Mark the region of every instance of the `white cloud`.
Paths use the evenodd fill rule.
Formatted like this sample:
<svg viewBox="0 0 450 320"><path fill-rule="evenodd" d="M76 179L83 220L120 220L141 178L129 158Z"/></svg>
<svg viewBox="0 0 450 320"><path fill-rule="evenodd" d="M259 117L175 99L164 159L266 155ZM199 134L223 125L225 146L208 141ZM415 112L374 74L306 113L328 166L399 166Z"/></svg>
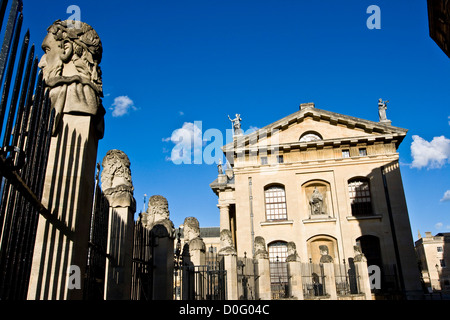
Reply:
<svg viewBox="0 0 450 320"><path fill-rule="evenodd" d="M171 142L175 144L175 146L172 150L170 158L166 156L166 160L174 162L175 164L179 164L183 163L188 164L192 163L192 156L194 156L194 164L196 158L203 155L202 154L203 143L202 138L202 131L196 123L185 122L182 127L173 131L171 137L162 139L165 142Z"/></svg>
<svg viewBox="0 0 450 320"><path fill-rule="evenodd" d="M413 161L411 165L412 168L419 168L426 167L429 169L440 168L450 161L450 139L448 139L443 136L438 137L434 137L430 143L419 136L415 135L412 137L413 141L411 145L411 154L413 158Z"/></svg>
<svg viewBox="0 0 450 320"><path fill-rule="evenodd" d="M443 223L441 222L439 222L435 224L435 228L437 229L441 229L443 227Z"/></svg>
<svg viewBox="0 0 450 320"><path fill-rule="evenodd" d="M183 111L179 111L179 116L183 116L184 114L184 112Z"/></svg>
<svg viewBox="0 0 450 320"><path fill-rule="evenodd" d="M136 110L138 109L134 106L134 102L127 96L119 96L114 99L114 103L110 109L114 111L112 113L113 117L120 117L125 115L129 113L130 109L132 110Z"/></svg>
<svg viewBox="0 0 450 320"><path fill-rule="evenodd" d="M444 194L443 198L440 200L441 202L450 201L450 190L447 190Z"/></svg>

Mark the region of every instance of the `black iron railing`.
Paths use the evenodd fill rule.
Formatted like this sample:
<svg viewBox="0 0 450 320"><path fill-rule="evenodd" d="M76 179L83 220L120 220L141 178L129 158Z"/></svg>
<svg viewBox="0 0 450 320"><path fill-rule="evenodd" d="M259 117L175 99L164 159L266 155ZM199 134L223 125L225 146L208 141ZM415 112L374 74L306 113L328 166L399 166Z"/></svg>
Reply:
<svg viewBox="0 0 450 320"><path fill-rule="evenodd" d="M55 220L41 202L54 116L42 76L37 74L38 62L33 45L29 50L30 32L25 33L19 50L23 17L21 0L15 0L11 3L9 16L4 31L4 39L0 55L1 98L0 103L0 131L2 144L0 151L1 198L0 209L0 299L26 299L39 213L51 221ZM0 4L0 22L3 30L3 22L7 7L8 1L2 0ZM62 226L63 231L71 232Z"/></svg>

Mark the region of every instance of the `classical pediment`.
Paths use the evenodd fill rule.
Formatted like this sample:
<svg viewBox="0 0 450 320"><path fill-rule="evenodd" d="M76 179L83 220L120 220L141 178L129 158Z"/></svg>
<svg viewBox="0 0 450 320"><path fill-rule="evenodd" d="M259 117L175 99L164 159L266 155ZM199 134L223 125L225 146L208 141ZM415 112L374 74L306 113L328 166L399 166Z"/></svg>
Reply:
<svg viewBox="0 0 450 320"><path fill-rule="evenodd" d="M282 148L300 148L321 147L329 145L352 144L365 142L372 143L378 141L395 141L397 147L406 135L407 130L402 128L392 126L389 122L376 122L340 114L315 108L312 104L307 104L307 106L292 114L252 133L244 136L237 136L234 142L228 144L223 147L223 152L236 151L239 149L259 150L263 148L281 147Z"/></svg>

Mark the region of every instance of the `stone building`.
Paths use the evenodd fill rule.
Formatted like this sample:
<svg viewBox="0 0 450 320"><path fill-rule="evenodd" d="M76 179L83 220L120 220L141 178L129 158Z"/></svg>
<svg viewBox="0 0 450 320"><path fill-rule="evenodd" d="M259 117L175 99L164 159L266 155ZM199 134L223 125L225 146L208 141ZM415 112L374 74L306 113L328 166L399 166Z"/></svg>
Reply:
<svg viewBox="0 0 450 320"><path fill-rule="evenodd" d="M422 273L422 277L425 287L431 292L441 291L442 292L450 293L450 233L439 233L433 236L431 232L425 232L425 237L422 237L419 233L419 238L415 243L415 247L420 268Z"/></svg>
<svg viewBox="0 0 450 320"><path fill-rule="evenodd" d="M380 99L378 103L379 111L379 122L370 121L314 108L314 103L301 104L298 111L255 132L245 135L235 127L234 141L222 147L228 162L224 173L220 164L218 177L210 186L218 197L218 207L220 211L220 230L230 229L238 257L255 257L255 239L260 237L265 240L270 261L285 261L288 255L288 243L295 244L299 260L303 262L319 263L324 261L347 262L355 256L355 245L367 257L367 264L379 266L383 277L381 290L396 287L398 293L412 298L422 294L414 250L414 246L400 171L398 148L407 133L406 129L393 126L386 116L386 103ZM280 272L270 269L273 278L273 273Z"/></svg>

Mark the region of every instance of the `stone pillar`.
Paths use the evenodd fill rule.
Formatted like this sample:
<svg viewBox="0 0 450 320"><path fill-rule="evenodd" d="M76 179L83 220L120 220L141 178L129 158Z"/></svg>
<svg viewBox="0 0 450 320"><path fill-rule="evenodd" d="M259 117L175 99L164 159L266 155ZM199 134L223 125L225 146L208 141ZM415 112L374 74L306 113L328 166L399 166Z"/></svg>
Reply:
<svg viewBox="0 0 450 320"><path fill-rule="evenodd" d="M324 282L326 293L328 296L329 294L331 300L337 300L337 296L336 283L334 266L333 262L326 262L322 264L324 265L323 266L325 278Z"/></svg>
<svg viewBox="0 0 450 320"><path fill-rule="evenodd" d="M153 300L173 300L173 285L174 263L174 249L175 229L173 223L169 218L168 200L160 195L150 197L148 205L147 212L143 214L143 225L151 231L152 244L153 248Z"/></svg>
<svg viewBox="0 0 450 320"><path fill-rule="evenodd" d="M227 300L238 300L238 289L237 266L237 254L236 250L233 245L231 231L227 229L223 229L220 233L221 248L218 254L223 257L224 261L224 267L227 272L227 277L226 275L227 283Z"/></svg>
<svg viewBox="0 0 450 320"><path fill-rule="evenodd" d="M354 246L355 256L353 260L356 270L357 275L359 275L359 287L360 291L365 295L365 300L373 300L371 289L371 285L369 277L368 267L366 258L362 252L359 246Z"/></svg>
<svg viewBox="0 0 450 320"><path fill-rule="evenodd" d="M109 203L109 221L108 234L107 253L110 257L106 259L104 300L129 300L131 296L132 268L133 237L134 227L134 214L136 210L136 204L133 194L133 187L131 179L130 162L126 154L118 150L109 150L102 163L103 169L101 177L103 191Z"/></svg>
<svg viewBox="0 0 450 320"><path fill-rule="evenodd" d="M271 287L270 267L269 256L266 249L264 237L257 236L255 239L255 254L254 258L255 262L255 287L256 295L257 299L264 300L272 300Z"/></svg>
<svg viewBox="0 0 450 320"><path fill-rule="evenodd" d="M323 267L325 278L324 282L326 294L329 295L331 300L337 300L337 296L336 283L334 266L333 259L329 254L328 246L322 244L319 248L321 257L320 259L320 263L323 264Z"/></svg>
<svg viewBox="0 0 450 320"><path fill-rule="evenodd" d="M80 22L80 29L75 28L72 21L57 21L48 28L48 33L42 44L46 51L39 64L48 90L52 106L55 111L55 120L53 129L42 200L43 205L54 215L51 222L40 215L38 223L28 291L28 299L64 299L79 300L83 298L84 276L86 267L90 224L95 183L95 173L98 142L103 136L105 110L101 104L102 90L101 70L98 66L101 60L102 48L100 39L96 32L88 25Z"/></svg>
<svg viewBox="0 0 450 320"><path fill-rule="evenodd" d="M230 222L229 209L229 204L219 204L218 206L220 210L220 230L231 230Z"/></svg>
<svg viewBox="0 0 450 320"><path fill-rule="evenodd" d="M303 300L304 296L303 295L303 290L301 268L301 262L296 250L296 246L294 242L290 242L287 244L288 252L288 256L286 260L288 268L289 284L289 297L295 298L299 300Z"/></svg>
<svg viewBox="0 0 450 320"><path fill-rule="evenodd" d="M185 282L185 290L190 290L189 296L192 298L199 297L206 292L207 281L194 271L205 272L206 258L206 246L203 240L200 236L200 229L198 220L194 217L189 217L184 220L183 228L184 232L184 238L187 244L187 247L189 251L189 258L185 261L190 267L187 279L183 279L190 282ZM188 289L189 287L193 288Z"/></svg>

